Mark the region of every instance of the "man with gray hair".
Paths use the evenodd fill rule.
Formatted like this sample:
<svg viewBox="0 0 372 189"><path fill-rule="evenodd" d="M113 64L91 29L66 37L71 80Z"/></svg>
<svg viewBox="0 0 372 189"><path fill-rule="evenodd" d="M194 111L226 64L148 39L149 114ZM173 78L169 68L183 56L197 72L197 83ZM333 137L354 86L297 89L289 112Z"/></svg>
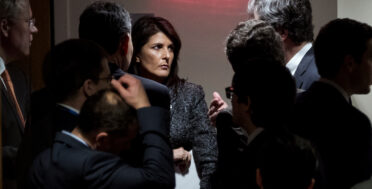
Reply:
<svg viewBox="0 0 372 189"><path fill-rule="evenodd" d="M27 112L26 107L29 100L29 85L23 72L9 64L10 63L30 54L30 47L32 39L32 34L38 31L35 25L35 20L32 15L30 4L28 0L1 0L0 3L0 78L1 101L2 103L1 107L2 117L1 123L2 128L2 150L3 172L3 183L4 188L15 188L16 166L16 156L25 126L25 120L27 117Z"/></svg>
<svg viewBox="0 0 372 189"><path fill-rule="evenodd" d="M263 20L273 26L280 35L282 39L284 47L286 66L294 77L296 81L296 88L303 90L307 90L313 82L319 79L319 75L315 63L314 54L312 46L313 37L312 12L311 4L309 0L249 0L247 11L250 18Z"/></svg>
<svg viewBox="0 0 372 189"><path fill-rule="evenodd" d="M320 78L315 63L314 52L312 46L313 37L312 12L311 4L309 0L249 0L247 11L249 19L257 19L265 21L275 28L275 29L279 34L283 43L283 46L286 66L294 77L296 82L296 86L299 91L303 91L308 89L312 83ZM213 95L214 97L210 105L210 108L208 113L212 123L214 123L217 115L222 109L227 108L227 103L223 101L218 93L214 91Z"/></svg>

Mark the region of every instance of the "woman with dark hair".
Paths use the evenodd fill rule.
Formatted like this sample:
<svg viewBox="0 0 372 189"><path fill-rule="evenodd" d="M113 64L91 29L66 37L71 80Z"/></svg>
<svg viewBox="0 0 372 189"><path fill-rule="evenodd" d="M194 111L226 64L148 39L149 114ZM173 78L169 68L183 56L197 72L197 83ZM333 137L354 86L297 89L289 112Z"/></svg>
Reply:
<svg viewBox="0 0 372 189"><path fill-rule="evenodd" d="M168 20L160 17L143 17L134 24L132 30L132 35L134 50L132 61L130 65L129 72L154 80L165 85L170 88L171 104L170 110L171 115L170 134L170 139L173 151L176 172L184 174L188 172L191 157L189 151L192 150L193 155L198 174L200 178L200 188L209 188L210 184L210 177L215 170L217 158L217 152L216 131L214 127L211 127L207 114L208 109L204 97L204 92L201 86L186 81L177 75L178 63L178 58L181 46L181 42L177 33Z"/></svg>

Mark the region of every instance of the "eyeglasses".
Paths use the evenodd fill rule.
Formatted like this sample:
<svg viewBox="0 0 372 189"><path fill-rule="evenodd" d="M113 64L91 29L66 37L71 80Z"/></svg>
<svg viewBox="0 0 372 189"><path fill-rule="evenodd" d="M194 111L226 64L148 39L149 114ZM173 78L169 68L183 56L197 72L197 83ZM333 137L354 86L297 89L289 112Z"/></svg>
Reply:
<svg viewBox="0 0 372 189"><path fill-rule="evenodd" d="M98 78L98 80L106 80L106 82L110 83L112 81L113 77L114 76L110 76L106 77Z"/></svg>
<svg viewBox="0 0 372 189"><path fill-rule="evenodd" d="M35 18L32 18L24 20L29 24L29 28L31 29L31 28L35 27L36 21L36 19Z"/></svg>
<svg viewBox="0 0 372 189"><path fill-rule="evenodd" d="M229 99L231 99L234 92L234 88L230 86L231 87L226 87L225 89L226 97Z"/></svg>
<svg viewBox="0 0 372 189"><path fill-rule="evenodd" d="M22 18L10 18L13 19L18 20L22 20L28 23L29 28L32 29L34 26L35 28L36 20L35 18L24 19Z"/></svg>

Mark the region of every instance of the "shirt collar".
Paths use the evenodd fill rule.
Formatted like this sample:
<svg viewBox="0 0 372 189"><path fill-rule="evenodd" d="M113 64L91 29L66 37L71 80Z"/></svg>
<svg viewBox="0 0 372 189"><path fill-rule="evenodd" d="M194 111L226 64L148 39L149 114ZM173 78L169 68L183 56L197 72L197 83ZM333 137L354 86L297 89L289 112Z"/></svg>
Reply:
<svg viewBox="0 0 372 189"><path fill-rule="evenodd" d="M72 111L73 114L79 115L80 111L68 105L61 103L56 103L59 105L71 111Z"/></svg>
<svg viewBox="0 0 372 189"><path fill-rule="evenodd" d="M4 60L0 57L0 75L4 72L6 68L5 69L5 64Z"/></svg>
<svg viewBox="0 0 372 189"><path fill-rule="evenodd" d="M72 133L65 130L60 131L64 134L69 136L80 142L86 146L89 147L89 145L83 140L77 136L73 134Z"/></svg>
<svg viewBox="0 0 372 189"><path fill-rule="evenodd" d="M309 42L307 44L302 47L300 51L299 51L290 59L286 65L287 69L288 68L292 75L294 75L299 65L303 58L312 46L312 44L313 43Z"/></svg>
<svg viewBox="0 0 372 189"><path fill-rule="evenodd" d="M240 127L232 127L233 129L238 135L243 136L244 136L244 141L242 138L242 142L246 145L248 145L265 129L261 127L258 127L249 135L245 130Z"/></svg>

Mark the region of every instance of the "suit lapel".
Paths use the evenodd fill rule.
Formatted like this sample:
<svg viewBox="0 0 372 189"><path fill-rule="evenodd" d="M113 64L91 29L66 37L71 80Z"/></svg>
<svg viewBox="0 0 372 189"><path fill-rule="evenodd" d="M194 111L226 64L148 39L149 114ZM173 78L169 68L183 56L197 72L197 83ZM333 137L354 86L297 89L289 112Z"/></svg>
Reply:
<svg viewBox="0 0 372 189"><path fill-rule="evenodd" d="M6 103L8 107L11 107L8 110L12 113L17 120L18 125L22 132L24 131L24 126L23 128L22 122L19 117L17 111L16 106L13 101L12 98L6 90L3 83L0 80L1 84L1 88L0 89L2 93L2 105L4 108Z"/></svg>
<svg viewBox="0 0 372 189"><path fill-rule="evenodd" d="M313 53L313 47L311 47L305 55L298 66L296 71L294 75L296 82L296 87L300 89L304 81L304 77L303 77L307 70L309 66L312 62L314 58Z"/></svg>

